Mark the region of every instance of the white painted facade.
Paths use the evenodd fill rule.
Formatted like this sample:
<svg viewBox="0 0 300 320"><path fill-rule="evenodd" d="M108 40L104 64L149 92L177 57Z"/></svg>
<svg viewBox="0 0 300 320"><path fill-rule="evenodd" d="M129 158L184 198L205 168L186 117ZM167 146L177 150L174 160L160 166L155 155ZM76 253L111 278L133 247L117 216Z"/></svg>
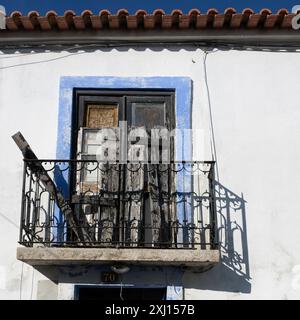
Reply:
<svg viewBox="0 0 300 320"><path fill-rule="evenodd" d="M0 229L0 299L72 298L72 286L53 285L48 295L40 288L50 288L46 278L31 267L15 259L19 230L23 165L21 154L11 138L15 132L21 131L40 158L55 158L58 118L60 76L107 76L130 77L175 76L189 77L193 84L192 110L193 128L202 129L205 134L205 148L201 147L200 138L195 137L193 144L195 160L211 160L211 145L215 144L215 155L217 162L217 180L239 199L244 199L244 208L230 209L232 225L235 221L240 225L246 222L247 235L239 242L239 234L235 233L234 250L241 254L241 241L248 247L248 272L247 267L247 257L240 263L242 268L241 277L237 277L238 271L230 271L226 250L221 250L222 262L212 269L204 273L184 272L182 280L185 299L300 299L300 243L299 239L300 213L299 193L300 151L299 145L300 129L300 112L298 94L300 87L298 72L300 68L299 52L290 53L284 52L226 51L216 50L207 54L206 61L207 83L205 79L204 51L195 47L173 48L167 49L129 49L93 50L73 52L7 53L0 56Z"/></svg>

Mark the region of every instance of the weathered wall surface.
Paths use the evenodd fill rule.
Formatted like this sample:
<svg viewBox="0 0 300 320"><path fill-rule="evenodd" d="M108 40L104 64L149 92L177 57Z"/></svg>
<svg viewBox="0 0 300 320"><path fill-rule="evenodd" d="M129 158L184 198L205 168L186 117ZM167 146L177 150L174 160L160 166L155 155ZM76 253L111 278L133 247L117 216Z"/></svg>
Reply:
<svg viewBox="0 0 300 320"><path fill-rule="evenodd" d="M121 49L55 53L7 54L0 57L0 144L1 148L0 169L0 299L27 299L63 297L62 288L51 284L37 271L15 259L20 215L22 172L22 157L10 136L20 129L40 158L55 158L58 119L59 83L61 76L111 76L128 77L179 76L192 78L193 84L193 128L203 129L205 136L205 156L201 154L200 137L194 137L194 158L211 159L211 145L218 163L218 210L222 243L222 263L213 269L201 274L187 272L182 276L185 299L289 299L300 298L300 284L297 280L300 267L300 244L298 233L300 222L299 184L300 154L299 142L300 130L300 111L298 97L299 88L298 71L300 67L299 53L286 53L231 51L217 51L206 55L206 69L204 63L204 53L199 49L192 48L167 50L133 49ZM47 289L50 295L45 295Z"/></svg>

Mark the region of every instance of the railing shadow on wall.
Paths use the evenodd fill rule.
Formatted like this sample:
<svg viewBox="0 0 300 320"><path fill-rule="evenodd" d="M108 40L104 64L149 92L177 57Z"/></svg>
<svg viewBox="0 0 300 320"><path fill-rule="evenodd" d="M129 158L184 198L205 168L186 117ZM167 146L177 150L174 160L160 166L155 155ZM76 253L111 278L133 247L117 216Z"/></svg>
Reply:
<svg viewBox="0 0 300 320"><path fill-rule="evenodd" d="M216 180L215 184L217 217L218 225L218 235L220 246L220 263L209 270L203 270L199 273L196 282L194 275L189 282L188 276L185 276L185 284L186 288L206 290L230 292L251 293L249 258L247 236L246 209L246 202L242 193L240 197L235 193Z"/></svg>

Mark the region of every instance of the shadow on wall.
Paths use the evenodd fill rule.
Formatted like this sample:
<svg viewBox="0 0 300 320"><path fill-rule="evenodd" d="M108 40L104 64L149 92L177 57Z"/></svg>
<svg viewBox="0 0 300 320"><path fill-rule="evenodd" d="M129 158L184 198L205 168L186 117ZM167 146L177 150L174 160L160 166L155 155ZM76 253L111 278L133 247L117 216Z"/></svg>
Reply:
<svg viewBox="0 0 300 320"><path fill-rule="evenodd" d="M195 274L190 282L186 274L185 288L230 292L251 293L251 288L247 237L247 233L245 201L243 195L239 196L218 182L215 183L216 195L216 201L218 220L218 231L220 247L221 262L211 269L198 275L195 282Z"/></svg>

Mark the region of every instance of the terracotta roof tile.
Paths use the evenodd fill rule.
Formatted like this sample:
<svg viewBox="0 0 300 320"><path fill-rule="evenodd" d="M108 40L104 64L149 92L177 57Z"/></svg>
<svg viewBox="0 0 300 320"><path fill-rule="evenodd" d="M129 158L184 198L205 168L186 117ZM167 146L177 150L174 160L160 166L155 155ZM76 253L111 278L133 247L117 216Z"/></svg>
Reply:
<svg viewBox="0 0 300 320"><path fill-rule="evenodd" d="M10 30L14 31L18 30L18 26L17 25L15 22L15 20L11 17L7 17L6 20L6 26L8 30Z"/></svg>
<svg viewBox="0 0 300 320"><path fill-rule="evenodd" d="M191 21L191 16L183 14L179 18L179 28L182 29L188 29L190 27L191 23L192 19Z"/></svg>
<svg viewBox="0 0 300 320"><path fill-rule="evenodd" d="M28 13L28 17L31 21L32 25L33 25L34 29L38 29L40 28L38 18L39 17L39 13L36 11L31 11Z"/></svg>
<svg viewBox="0 0 300 320"><path fill-rule="evenodd" d="M201 14L197 16L196 28L198 29L202 29L206 28L208 16L206 15Z"/></svg>
<svg viewBox="0 0 300 320"><path fill-rule="evenodd" d="M264 26L266 28L274 28L278 19L278 16L275 14L271 14L267 16Z"/></svg>
<svg viewBox="0 0 300 320"><path fill-rule="evenodd" d="M95 15L94 14L90 15L90 19L91 23L93 29L97 30L102 29L103 26L102 23L101 19L99 15Z"/></svg>
<svg viewBox="0 0 300 320"><path fill-rule="evenodd" d="M295 14L289 13L287 9L280 9L277 13L273 13L268 9L263 9L259 12L254 12L249 8L245 8L242 12L238 12L233 8L228 8L219 13L216 9L212 8L205 13L201 13L198 9L192 9L186 14L177 9L168 14L161 9L156 9L151 14L143 10L138 10L135 14L131 14L125 9L120 9L116 14L112 14L107 10L101 10L98 14L88 10L84 10L81 14L77 15L74 11L70 10L66 11L63 15L59 15L54 11L49 11L43 17L37 11L32 11L25 15L17 11L12 12L10 16L6 17L6 23L7 29L0 32L43 30L41 31L58 30L78 30L93 29L97 30L106 29L176 29L186 29L191 28L202 29L209 28L218 29L229 28L236 29L240 28L247 29L264 28L268 30L274 28L291 28L291 21Z"/></svg>
<svg viewBox="0 0 300 320"><path fill-rule="evenodd" d="M54 11L49 11L46 13L46 17L49 23L51 29L56 29L58 25L59 28L59 25L57 23L57 13Z"/></svg>
<svg viewBox="0 0 300 320"><path fill-rule="evenodd" d="M84 29L87 25L88 28L92 28L92 20L91 22L92 11L88 10L84 10L86 11L83 11L81 15L83 23Z"/></svg>
<svg viewBox="0 0 300 320"><path fill-rule="evenodd" d="M35 28L33 23L29 17L25 16L21 16L20 19L20 20L22 24L24 29L29 30L34 30Z"/></svg>
<svg viewBox="0 0 300 320"><path fill-rule="evenodd" d="M250 29L257 28L260 20L261 20L261 15L257 13L255 13L250 15L248 20L247 27Z"/></svg>
<svg viewBox="0 0 300 320"><path fill-rule="evenodd" d="M201 13L199 9L195 8L193 9L191 9L188 13L189 16L198 15Z"/></svg>
<svg viewBox="0 0 300 320"><path fill-rule="evenodd" d="M11 14L10 18L11 16L11 21L18 31L19 30L23 30L23 25L20 18L22 15L22 13L17 11L15 11Z"/></svg>
<svg viewBox="0 0 300 320"><path fill-rule="evenodd" d="M230 28L231 28L235 29L240 27L242 23L244 15L240 13L236 13L238 14L233 14L230 21Z"/></svg>
<svg viewBox="0 0 300 320"><path fill-rule="evenodd" d="M126 16L127 26L128 29L137 29L138 27L138 17L134 15L132 16Z"/></svg>
<svg viewBox="0 0 300 320"><path fill-rule="evenodd" d="M197 16L201 15L200 14L200 11L197 9L193 9L191 10L190 10L187 16L189 17L189 26L192 28L196 28L197 22Z"/></svg>
<svg viewBox="0 0 300 320"><path fill-rule="evenodd" d="M209 28L214 27L214 22L216 19L218 15L218 11L215 9L209 9L207 12L207 22L206 27Z"/></svg>
<svg viewBox="0 0 300 320"><path fill-rule="evenodd" d="M49 22L47 17L43 16L41 17L37 17L41 30L46 31L51 30L51 26Z"/></svg>
<svg viewBox="0 0 300 320"><path fill-rule="evenodd" d="M162 14L161 27L164 29L168 29L172 28L173 22L174 17L172 15L168 14L164 14L163 16Z"/></svg>
<svg viewBox="0 0 300 320"><path fill-rule="evenodd" d="M291 28L291 26L292 20L295 15L296 14L286 14L288 15L284 15L281 25L281 28Z"/></svg>
<svg viewBox="0 0 300 320"><path fill-rule="evenodd" d="M153 15L146 14L144 17L144 25L145 29L153 29L155 25L155 19Z"/></svg>

